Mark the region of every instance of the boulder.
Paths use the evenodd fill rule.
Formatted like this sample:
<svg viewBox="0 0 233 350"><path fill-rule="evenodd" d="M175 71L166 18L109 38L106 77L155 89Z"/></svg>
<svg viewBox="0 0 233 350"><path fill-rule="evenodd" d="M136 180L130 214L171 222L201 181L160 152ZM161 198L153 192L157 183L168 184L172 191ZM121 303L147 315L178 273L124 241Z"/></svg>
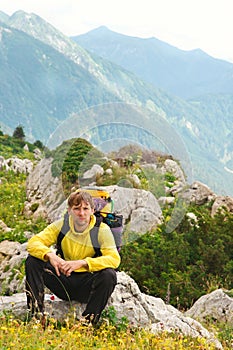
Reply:
<svg viewBox="0 0 233 350"><path fill-rule="evenodd" d="M196 181L192 183L189 188L185 190L182 194L182 198L188 203L193 203L198 205L202 205L206 203L211 201L211 200L215 199L216 196L212 190L206 185L198 181Z"/></svg>
<svg viewBox="0 0 233 350"><path fill-rule="evenodd" d="M42 153L40 149L39 148L35 148L37 149L34 149L33 154L34 152L34 156L36 160L40 160L42 157Z"/></svg>
<svg viewBox="0 0 233 350"><path fill-rule="evenodd" d="M224 209L231 213L233 213L233 197L227 196L217 196L214 201L211 212L212 217L220 210Z"/></svg>
<svg viewBox="0 0 233 350"><path fill-rule="evenodd" d="M114 212L123 214L125 225L126 230L142 234L145 233L155 227L162 222L162 211L159 205L158 201L152 193L148 191L138 189L130 188L125 188L115 185L111 186L99 187L108 191L110 195L114 202Z"/></svg>
<svg viewBox="0 0 233 350"><path fill-rule="evenodd" d="M95 181L97 176L100 176L104 174L104 170L100 165L96 164L94 164L91 169L87 170L83 175L83 179L85 180L89 179L87 180Z"/></svg>
<svg viewBox="0 0 233 350"><path fill-rule="evenodd" d="M171 187L167 187L166 190L167 193L173 195L175 195L182 191L185 186L187 185L186 182L185 178L184 173L181 168L176 161L175 161L171 159L166 159L162 168L161 169L162 173L164 174L169 173L173 174L176 179L173 185L171 182Z"/></svg>
<svg viewBox="0 0 233 350"><path fill-rule="evenodd" d="M220 321L218 322L227 323L233 325L233 297L229 295L228 296L229 292L222 289L218 289L208 294L203 296L197 300L194 304L185 314L185 315L193 318L200 321L209 321L210 319Z"/></svg>

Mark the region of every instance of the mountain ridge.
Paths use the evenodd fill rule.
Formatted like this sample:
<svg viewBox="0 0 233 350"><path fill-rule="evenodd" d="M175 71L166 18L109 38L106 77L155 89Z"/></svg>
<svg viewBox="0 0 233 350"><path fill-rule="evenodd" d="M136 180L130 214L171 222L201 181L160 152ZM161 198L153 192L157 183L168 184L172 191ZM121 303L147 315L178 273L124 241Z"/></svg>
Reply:
<svg viewBox="0 0 233 350"><path fill-rule="evenodd" d="M173 94L185 99L193 98L203 94L199 87L205 85L205 92L210 93L233 93L233 63L214 58L200 49L188 50L190 51L181 50L156 38L142 38L132 37L114 32L105 27L100 27L85 34L70 37L77 43L91 52L111 61L133 72L142 79ZM219 87L224 80L225 75L231 76L231 80L227 86Z"/></svg>

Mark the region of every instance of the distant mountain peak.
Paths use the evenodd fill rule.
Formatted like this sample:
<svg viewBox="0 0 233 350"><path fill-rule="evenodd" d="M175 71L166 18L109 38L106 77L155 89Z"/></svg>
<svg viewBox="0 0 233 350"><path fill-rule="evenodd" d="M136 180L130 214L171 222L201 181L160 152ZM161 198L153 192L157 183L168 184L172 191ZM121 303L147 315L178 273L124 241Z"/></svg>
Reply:
<svg viewBox="0 0 233 350"><path fill-rule="evenodd" d="M69 52L74 51L74 46L75 48L76 54L73 53L73 56L78 56L82 54L85 50L81 48L79 50L79 45L74 43L66 36L61 32L54 27L39 16L33 13L27 13L21 10L19 10L12 15L9 20L9 25L14 28L22 31L30 35L36 39L41 41L46 44L52 46L53 48L66 55L68 51Z"/></svg>
<svg viewBox="0 0 233 350"><path fill-rule="evenodd" d="M14 12L11 16L12 17L14 17L23 15L28 14L28 13L22 10L18 10Z"/></svg>
<svg viewBox="0 0 233 350"><path fill-rule="evenodd" d="M114 37L126 38L135 39L133 38L140 40L141 38L134 36L136 37L134 37L124 34L114 31L110 29L106 26L100 26L91 30L87 33L81 35L79 36L91 35L93 38L95 35L98 36L103 35L107 37L109 36Z"/></svg>
<svg viewBox="0 0 233 350"><path fill-rule="evenodd" d="M43 19L37 15L33 13L28 13L22 10L19 10L15 12L10 16L9 20L11 24L14 23L16 23L18 21L27 21L28 23L33 22L40 20L43 21Z"/></svg>
<svg viewBox="0 0 233 350"><path fill-rule="evenodd" d="M103 26L100 26L92 30L92 31L96 31L100 32L103 31L107 31L105 32L111 31L107 26L101 25Z"/></svg>
<svg viewBox="0 0 233 350"><path fill-rule="evenodd" d="M41 25L45 24L45 25L50 27L53 28L52 26L39 16L36 14L32 13L28 13L22 10L19 10L14 13L13 13L9 19L9 22L11 26L16 28L25 32L27 32L27 34L31 34L29 31L29 27L33 32L34 33L39 24L41 30Z"/></svg>

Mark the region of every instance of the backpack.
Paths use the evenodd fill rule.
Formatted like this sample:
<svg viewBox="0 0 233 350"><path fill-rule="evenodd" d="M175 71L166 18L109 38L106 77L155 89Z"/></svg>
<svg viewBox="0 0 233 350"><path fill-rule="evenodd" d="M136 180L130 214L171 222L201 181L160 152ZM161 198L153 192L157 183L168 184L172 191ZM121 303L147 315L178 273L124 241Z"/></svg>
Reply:
<svg viewBox="0 0 233 350"><path fill-rule="evenodd" d="M95 251L94 257L102 256L101 252L98 237L99 228L101 223L102 222L106 223L110 228L113 235L118 252L120 252L121 247L122 243L123 221L123 216L117 214L113 212L114 203L108 192L97 188L85 187L81 189L90 193L93 199L95 207L94 215L96 216L96 222L94 226L90 231L90 236L93 247ZM62 227L58 235L56 246L57 254L64 258L62 250L61 245L62 240L70 228L69 223L69 215L67 211L64 216L64 219Z"/></svg>

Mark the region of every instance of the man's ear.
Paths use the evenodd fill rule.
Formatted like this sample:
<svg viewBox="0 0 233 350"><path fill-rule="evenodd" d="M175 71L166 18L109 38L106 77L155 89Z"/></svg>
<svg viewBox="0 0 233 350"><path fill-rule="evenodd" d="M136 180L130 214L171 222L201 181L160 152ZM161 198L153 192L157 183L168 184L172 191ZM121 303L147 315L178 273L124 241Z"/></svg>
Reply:
<svg viewBox="0 0 233 350"><path fill-rule="evenodd" d="M67 210L68 214L70 214L71 210L71 208L69 206Z"/></svg>

